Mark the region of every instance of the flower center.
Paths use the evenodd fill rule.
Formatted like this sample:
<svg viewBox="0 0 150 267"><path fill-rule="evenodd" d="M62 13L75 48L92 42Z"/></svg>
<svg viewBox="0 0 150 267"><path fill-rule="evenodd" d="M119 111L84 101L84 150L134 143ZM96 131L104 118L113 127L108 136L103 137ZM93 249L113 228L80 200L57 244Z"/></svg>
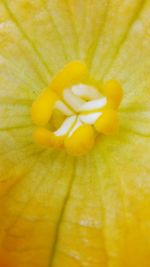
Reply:
<svg viewBox="0 0 150 267"><path fill-rule="evenodd" d="M64 90L63 95L63 99L61 100L56 101L56 103L54 108L60 111L66 117L58 130L53 133L57 136L67 135L65 136L72 136L74 132L84 124L93 125L96 121L102 114L101 109L106 105L107 101L106 97L101 97L100 93L93 87L88 85L82 84L77 84L79 85L74 85L70 88Z"/></svg>
<svg viewBox="0 0 150 267"><path fill-rule="evenodd" d="M114 80L107 81L102 87L95 81L90 78L85 64L79 61L73 61L64 67L54 78L48 88L47 87L33 104L32 109L32 118L37 127L34 133L34 139L40 144L47 147L61 148L66 150L69 154L78 156L87 153L94 145L96 136L100 133L105 135L114 134L118 129L118 125L117 110L122 98L122 89L119 83Z"/></svg>

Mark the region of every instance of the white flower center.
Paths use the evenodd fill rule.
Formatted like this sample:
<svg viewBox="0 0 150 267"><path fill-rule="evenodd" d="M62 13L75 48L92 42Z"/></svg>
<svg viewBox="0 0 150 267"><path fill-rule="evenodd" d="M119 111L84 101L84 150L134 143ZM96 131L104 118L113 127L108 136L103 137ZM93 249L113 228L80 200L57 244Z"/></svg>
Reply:
<svg viewBox="0 0 150 267"><path fill-rule="evenodd" d="M96 88L90 85L81 84L75 85L74 85L70 88L64 89L62 99L57 101L54 108L60 111L66 117L59 129L53 133L57 136L61 136L66 135L71 136L74 132L76 130L82 125L85 124L93 125L96 121L102 114L102 108L107 104L107 100L106 97L103 97Z"/></svg>

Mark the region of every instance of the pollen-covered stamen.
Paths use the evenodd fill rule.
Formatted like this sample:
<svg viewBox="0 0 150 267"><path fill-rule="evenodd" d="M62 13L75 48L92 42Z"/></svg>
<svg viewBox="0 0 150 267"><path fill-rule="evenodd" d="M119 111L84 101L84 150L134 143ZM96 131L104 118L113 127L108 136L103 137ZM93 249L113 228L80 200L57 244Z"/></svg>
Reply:
<svg viewBox="0 0 150 267"><path fill-rule="evenodd" d="M107 81L102 88L102 93L96 89L101 87L98 82L92 80L87 74L87 69L84 63L79 61L74 61L65 66L54 78L49 86L39 97L33 104L32 109L32 118L34 122L38 127L34 133L34 139L41 145L59 148L63 148L69 153L73 155L81 155L87 153L93 146L98 132L107 135L113 134L117 131L119 126L117 112L118 107L122 98L122 89L119 83L115 80Z"/></svg>

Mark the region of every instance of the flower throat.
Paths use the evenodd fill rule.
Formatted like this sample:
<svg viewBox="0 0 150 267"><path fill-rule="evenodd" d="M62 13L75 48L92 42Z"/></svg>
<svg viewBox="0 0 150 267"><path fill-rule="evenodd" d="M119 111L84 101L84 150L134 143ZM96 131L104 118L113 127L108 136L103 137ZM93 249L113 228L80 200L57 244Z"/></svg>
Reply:
<svg viewBox="0 0 150 267"><path fill-rule="evenodd" d="M118 131L119 127L117 112L123 93L120 84L115 80L109 80L100 87L99 83L90 78L88 72L86 65L82 62L78 61L73 61L66 65L53 79L48 87L40 95L34 102L32 106L32 119L36 127L34 134L34 140L39 144L46 147L51 147L57 149L63 149L68 153L75 156L79 156L85 154L93 148L96 138L98 134L109 135L115 134Z"/></svg>

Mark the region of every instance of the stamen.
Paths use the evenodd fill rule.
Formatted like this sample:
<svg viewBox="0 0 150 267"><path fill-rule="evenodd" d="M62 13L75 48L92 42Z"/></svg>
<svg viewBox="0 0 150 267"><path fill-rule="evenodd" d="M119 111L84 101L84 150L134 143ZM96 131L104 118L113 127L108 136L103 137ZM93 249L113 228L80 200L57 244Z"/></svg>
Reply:
<svg viewBox="0 0 150 267"><path fill-rule="evenodd" d="M55 107L57 110L61 111L64 115L69 116L73 115L75 113L66 105L65 104L65 103L59 100L59 101L56 102Z"/></svg>
<svg viewBox="0 0 150 267"><path fill-rule="evenodd" d="M94 113L90 113L83 115L79 115L79 119L84 123L88 124L92 124L91 125L95 123L98 118L102 115L102 112L96 112Z"/></svg>
<svg viewBox="0 0 150 267"><path fill-rule="evenodd" d="M69 118L65 119L63 123L58 130L53 133L57 136L63 136L67 134L72 128L73 127L75 122L77 118L77 116L70 116L72 117L67 117Z"/></svg>
<svg viewBox="0 0 150 267"><path fill-rule="evenodd" d="M63 95L63 97L66 103L73 109L74 109L77 113L80 108L85 102L85 101L78 97L74 95L71 91L72 90L66 89L65 88Z"/></svg>
<svg viewBox="0 0 150 267"><path fill-rule="evenodd" d="M82 124L80 120L78 119L80 118L78 118L75 124L69 133L68 137L69 136L70 137Z"/></svg>
<svg viewBox="0 0 150 267"><path fill-rule="evenodd" d="M81 106L80 107L79 111L81 112L85 112L97 110L102 108L106 105L107 101L106 97L103 97L103 98L90 101L85 103Z"/></svg>
<svg viewBox="0 0 150 267"><path fill-rule="evenodd" d="M80 85L76 85L72 86L72 91L75 95L85 99L87 100L91 100L100 98L101 96L102 95L98 92L99 91L95 89L95 87L83 84L78 84Z"/></svg>

